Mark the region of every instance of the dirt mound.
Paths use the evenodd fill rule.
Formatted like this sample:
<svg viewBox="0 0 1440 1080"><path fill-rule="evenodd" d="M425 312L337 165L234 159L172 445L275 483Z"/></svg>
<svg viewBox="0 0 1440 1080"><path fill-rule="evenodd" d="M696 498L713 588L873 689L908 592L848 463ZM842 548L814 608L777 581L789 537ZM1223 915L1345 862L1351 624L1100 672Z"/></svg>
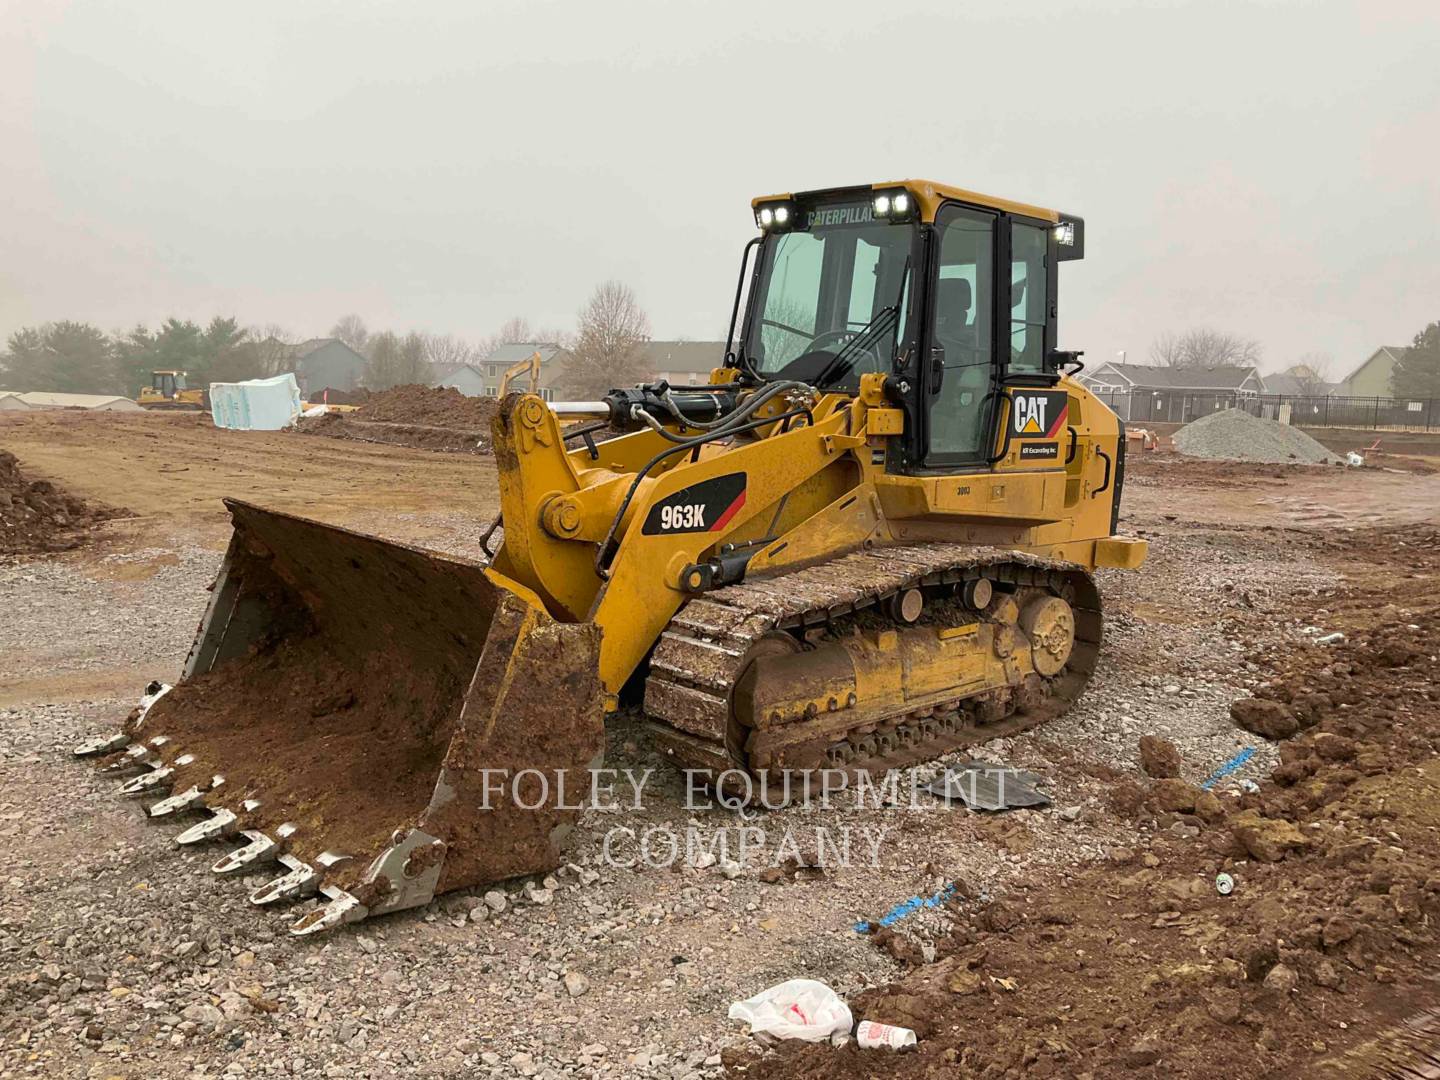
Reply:
<svg viewBox="0 0 1440 1080"><path fill-rule="evenodd" d="M1180 429L1174 436L1175 447L1180 453L1193 457L1254 462L1277 463L1297 462L1319 464L1335 463L1339 459L1318 442L1295 427L1255 417L1239 409L1229 409L1200 418Z"/></svg>
<svg viewBox="0 0 1440 1080"><path fill-rule="evenodd" d="M1385 1069L1345 1068L1385 1043L1382 1029L1436 1006L1433 966L1440 915L1440 709L1432 658L1440 652L1440 550L1433 526L1351 532L1331 553L1348 586L1328 602L1326 622L1348 636L1339 644L1294 643L1262 658L1273 674L1262 694L1304 718L1305 731L1281 744L1281 763L1258 791L1203 790L1166 778L1136 789L1133 838L1098 864L1065 871L995 898L958 881L948 929L934 944L931 963L903 933L879 932L871 940L909 968L898 981L849 995L855 1017L902 1024L921 1036L916 1052L898 1055L788 1043L769 1053L726 1051L730 1075L758 1078L896 1076L1213 1076L1221 1056L1245 1061L1244 1075L1381 1075ZM1394 574L1393 558L1406 556L1409 577ZM1377 564L1356 571L1358 549Z"/></svg>
<svg viewBox="0 0 1440 1080"><path fill-rule="evenodd" d="M499 407L495 398L468 397L452 387L428 387L417 384L406 384L374 394L365 402L359 415L363 420L487 431Z"/></svg>
<svg viewBox="0 0 1440 1080"><path fill-rule="evenodd" d="M0 449L0 556L37 554L70 550L84 543L90 530L102 522L118 517L130 516L128 511L91 505L79 498L60 491L47 481L29 481L23 475L13 454Z"/></svg>
<svg viewBox="0 0 1440 1080"><path fill-rule="evenodd" d="M469 397L451 387L438 388L409 383L377 393L362 390L353 392L354 401L340 401L333 392L329 404L359 404L359 412L329 415L300 420L297 427L302 433L447 452L489 453L492 421L499 408L495 398Z"/></svg>
<svg viewBox="0 0 1440 1080"><path fill-rule="evenodd" d="M349 391L326 387L309 393L308 402L312 404L318 404L325 403L339 405L365 405L372 396L370 390L359 388Z"/></svg>
<svg viewBox="0 0 1440 1080"><path fill-rule="evenodd" d="M297 423L297 430L307 434L455 453L488 453L491 445L490 428L476 429L362 420L355 414L331 413L319 417L303 418Z"/></svg>

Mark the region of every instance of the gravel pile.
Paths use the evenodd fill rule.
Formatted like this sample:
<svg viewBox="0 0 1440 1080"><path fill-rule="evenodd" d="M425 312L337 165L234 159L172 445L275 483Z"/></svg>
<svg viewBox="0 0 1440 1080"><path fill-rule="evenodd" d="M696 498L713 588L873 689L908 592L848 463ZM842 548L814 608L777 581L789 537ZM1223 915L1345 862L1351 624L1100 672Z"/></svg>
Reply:
<svg viewBox="0 0 1440 1080"><path fill-rule="evenodd" d="M1229 409L1200 418L1180 429L1174 436L1175 448L1183 454L1194 457L1269 463L1298 463L1329 464L1340 460L1321 444L1295 427L1255 417L1240 409Z"/></svg>

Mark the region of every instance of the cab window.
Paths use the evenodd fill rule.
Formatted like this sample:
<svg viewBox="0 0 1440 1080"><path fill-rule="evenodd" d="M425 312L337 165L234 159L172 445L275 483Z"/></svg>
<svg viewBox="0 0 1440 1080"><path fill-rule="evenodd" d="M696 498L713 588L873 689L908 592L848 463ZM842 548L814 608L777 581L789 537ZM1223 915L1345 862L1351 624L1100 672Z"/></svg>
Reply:
<svg viewBox="0 0 1440 1080"><path fill-rule="evenodd" d="M1011 224L1011 234L1009 367L1011 371L1038 373L1044 368L1047 309L1047 234L1045 229L1017 222Z"/></svg>
<svg viewBox="0 0 1440 1080"><path fill-rule="evenodd" d="M940 234L929 361L926 375L929 423L928 457L949 460L980 455L986 428L985 402L990 389L993 363L994 261L994 215L952 207L943 209L936 219Z"/></svg>

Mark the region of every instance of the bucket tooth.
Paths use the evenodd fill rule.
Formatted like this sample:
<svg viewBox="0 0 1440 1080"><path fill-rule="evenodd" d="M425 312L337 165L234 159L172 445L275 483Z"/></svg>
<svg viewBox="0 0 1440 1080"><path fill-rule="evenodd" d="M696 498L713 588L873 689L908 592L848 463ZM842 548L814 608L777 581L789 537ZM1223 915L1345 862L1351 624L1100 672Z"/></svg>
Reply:
<svg viewBox="0 0 1440 1080"><path fill-rule="evenodd" d="M214 775L206 788L194 785L182 792L161 800L151 805L149 815L156 818L166 816L190 809L202 809L206 806L206 795L224 784L224 776Z"/></svg>
<svg viewBox="0 0 1440 1080"><path fill-rule="evenodd" d="M244 846L229 853L212 865L212 871L218 874L227 874L258 864L272 861L278 858L286 841L296 830L296 825L285 823L278 827L274 839L263 832L255 830L244 830L240 835L248 841Z"/></svg>
<svg viewBox="0 0 1440 1080"><path fill-rule="evenodd" d="M353 894L333 886L326 886L320 891L329 901L325 906L310 912L292 926L290 932L293 936L304 936L322 932L349 923L361 921L368 915L368 908Z"/></svg>
<svg viewBox="0 0 1440 1080"><path fill-rule="evenodd" d="M205 795L198 786L192 786L183 792L169 796L153 804L149 809L149 815L153 818L165 817L192 808L203 807Z"/></svg>
<svg viewBox="0 0 1440 1080"><path fill-rule="evenodd" d="M261 906L283 899L302 899L315 894L319 889L321 873L308 864L290 855L281 855L278 860L288 871L254 892L249 899L254 905Z"/></svg>
<svg viewBox="0 0 1440 1080"><path fill-rule="evenodd" d="M122 774L135 771L158 764L159 760L158 755L148 746L142 743L137 743L129 746L119 758L101 767L101 772L108 774Z"/></svg>
<svg viewBox="0 0 1440 1080"><path fill-rule="evenodd" d="M129 746L132 738L122 731L104 736L98 736L82 742L74 747L72 752L75 757L83 757L98 756L114 752Z"/></svg>
<svg viewBox="0 0 1440 1080"><path fill-rule="evenodd" d="M226 837L239 831L238 816L227 808L220 808L208 819L192 826L178 835L175 842L180 845L188 845Z"/></svg>
<svg viewBox="0 0 1440 1080"><path fill-rule="evenodd" d="M134 777L123 784L120 789L121 795L136 796L167 790L173 782L174 769L169 767L158 767L147 773Z"/></svg>

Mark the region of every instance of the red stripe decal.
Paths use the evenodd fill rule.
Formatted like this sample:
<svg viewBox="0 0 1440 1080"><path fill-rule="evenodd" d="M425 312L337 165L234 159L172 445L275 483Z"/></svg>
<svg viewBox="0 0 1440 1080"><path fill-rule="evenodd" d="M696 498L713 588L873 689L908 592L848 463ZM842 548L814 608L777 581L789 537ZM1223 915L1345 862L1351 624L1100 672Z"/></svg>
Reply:
<svg viewBox="0 0 1440 1080"><path fill-rule="evenodd" d="M1066 405L1061 411L1051 428L1046 434L1046 438L1051 438L1055 437L1065 424L1068 416L1068 400Z"/></svg>
<svg viewBox="0 0 1440 1080"><path fill-rule="evenodd" d="M746 493L743 489L736 498L711 527L709 531L719 531L730 521L741 508L745 501Z"/></svg>

